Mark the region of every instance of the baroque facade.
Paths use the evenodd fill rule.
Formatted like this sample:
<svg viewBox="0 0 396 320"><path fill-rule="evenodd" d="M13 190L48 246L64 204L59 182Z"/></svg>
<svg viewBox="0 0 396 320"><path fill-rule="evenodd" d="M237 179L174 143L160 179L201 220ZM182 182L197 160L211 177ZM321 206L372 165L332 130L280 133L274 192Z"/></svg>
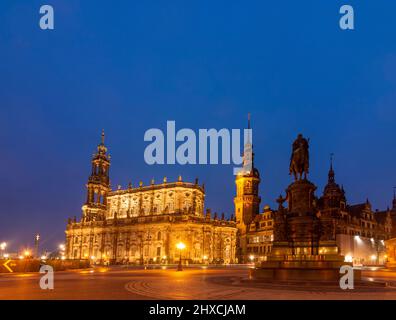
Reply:
<svg viewBox="0 0 396 320"><path fill-rule="evenodd" d="M192 263L234 263L236 252L236 236L237 230L234 221L228 221L223 217L211 216L210 210L204 211L204 203L205 193L203 185L199 185L197 179L194 183L184 182L180 175L176 182L167 182L166 177L161 184L155 184L152 180L150 185L144 187L141 181L138 187L133 187L130 183L127 189L123 189L119 186L116 190L111 190L109 177L110 157L104 142L104 133L102 133L102 140L93 156L91 174L88 180L86 201L82 208L81 220L69 219L66 231L66 254L69 259L89 259L102 263L174 263L180 260ZM180 242L185 243L185 249L180 252L175 245Z"/></svg>

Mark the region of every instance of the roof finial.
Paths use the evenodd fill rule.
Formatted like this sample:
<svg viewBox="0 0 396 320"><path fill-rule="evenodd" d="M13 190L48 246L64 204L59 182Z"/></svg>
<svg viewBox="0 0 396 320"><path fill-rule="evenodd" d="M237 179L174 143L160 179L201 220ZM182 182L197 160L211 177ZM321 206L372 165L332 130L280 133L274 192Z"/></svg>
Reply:
<svg viewBox="0 0 396 320"><path fill-rule="evenodd" d="M335 182L335 174L333 168L333 161L334 153L330 153L330 167L328 175L328 182L331 183Z"/></svg>
<svg viewBox="0 0 396 320"><path fill-rule="evenodd" d="M394 187L393 188L393 199L396 200L396 186Z"/></svg>
<svg viewBox="0 0 396 320"><path fill-rule="evenodd" d="M252 134L251 123L251 115L249 111L248 116L248 121L247 136L247 142L245 143L250 144L251 144L251 137L252 139L251 134Z"/></svg>
<svg viewBox="0 0 396 320"><path fill-rule="evenodd" d="M104 129L102 129L101 140L101 144L104 145L105 135Z"/></svg>

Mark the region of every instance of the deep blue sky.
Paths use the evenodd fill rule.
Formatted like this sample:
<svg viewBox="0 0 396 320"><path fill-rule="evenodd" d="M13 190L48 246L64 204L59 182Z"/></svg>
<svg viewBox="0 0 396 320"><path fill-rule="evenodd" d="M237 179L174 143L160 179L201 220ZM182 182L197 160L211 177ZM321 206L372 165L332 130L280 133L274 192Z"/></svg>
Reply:
<svg viewBox="0 0 396 320"><path fill-rule="evenodd" d="M147 166L143 159L145 129L156 127L165 129L166 120L175 120L177 128L242 128L246 123L247 111L252 113L256 162L262 177L261 189L262 203L274 206L274 200L290 183L288 172L291 143L299 131L311 139L311 179L321 192L326 181L330 153L335 152L336 181L344 185L350 203L362 202L368 197L375 208L386 208L391 202L392 188L396 183L395 159L396 117L396 3L388 0L298 1L129 1L65 0L61 1L5 0L0 6L0 241L9 241L13 250L33 243L34 233L41 232L43 248L52 248L63 240L67 216L81 215L81 207L85 198L85 185L90 169L90 158L99 141L101 128L106 129L106 142L112 155L111 179L113 186L141 180L148 184L152 177L159 181L166 175L171 182L180 173L186 181L197 177L206 184L206 206L228 215L233 211L234 179L231 166ZM356 19L354 31L341 31L338 25L340 5L354 4ZM55 31L42 31L38 26L40 4L53 4L55 11Z"/></svg>

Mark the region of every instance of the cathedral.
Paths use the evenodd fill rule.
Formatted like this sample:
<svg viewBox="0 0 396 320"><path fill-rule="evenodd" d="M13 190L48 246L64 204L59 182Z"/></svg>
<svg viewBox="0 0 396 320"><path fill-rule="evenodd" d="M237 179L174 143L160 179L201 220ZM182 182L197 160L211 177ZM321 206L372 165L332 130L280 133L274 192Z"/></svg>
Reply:
<svg viewBox="0 0 396 320"><path fill-rule="evenodd" d="M237 230L234 221L227 221L224 216L211 215L210 209L204 212L204 203L205 193L204 186L198 184L198 180L192 183L183 181L181 176L174 182L168 182L165 177L162 183L156 184L152 180L150 185L144 186L141 181L136 188L129 184L128 188L122 190L120 186L115 190L111 190L109 177L110 157L104 142L104 132L102 138L92 159L92 169L86 187L87 197L82 209L81 220L77 222L77 218L69 219L66 231L66 254L69 259L89 259L94 263L114 264L121 263L145 264L150 263L177 263L181 261L185 263L235 263L237 235ZM185 246L176 246L181 243Z"/></svg>

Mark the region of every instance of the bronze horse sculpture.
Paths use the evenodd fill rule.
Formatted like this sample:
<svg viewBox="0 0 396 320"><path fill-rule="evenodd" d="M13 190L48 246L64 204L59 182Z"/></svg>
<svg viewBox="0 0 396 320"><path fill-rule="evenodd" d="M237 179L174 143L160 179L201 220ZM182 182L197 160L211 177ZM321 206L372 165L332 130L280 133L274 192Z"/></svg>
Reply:
<svg viewBox="0 0 396 320"><path fill-rule="evenodd" d="M292 148L292 152L289 171L289 175L293 174L296 181L299 180L306 179L309 172L309 138L308 140L303 137L300 133L297 138L293 143Z"/></svg>

